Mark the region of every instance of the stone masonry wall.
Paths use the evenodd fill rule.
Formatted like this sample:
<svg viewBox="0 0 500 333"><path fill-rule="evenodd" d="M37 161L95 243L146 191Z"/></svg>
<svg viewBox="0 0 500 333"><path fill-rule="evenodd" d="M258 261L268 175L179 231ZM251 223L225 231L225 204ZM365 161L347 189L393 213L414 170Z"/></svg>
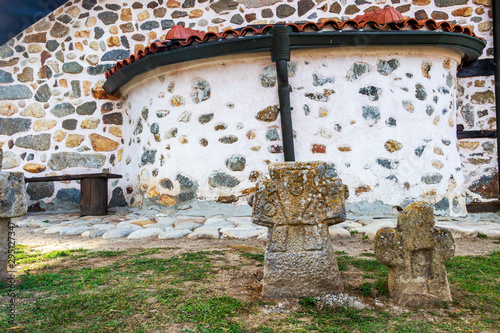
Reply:
<svg viewBox="0 0 500 333"><path fill-rule="evenodd" d="M332 172L337 173L350 188L350 203L379 201L387 205L405 205L422 197L434 205L437 212L453 215L465 215L464 182L455 131L456 107L456 70L457 62L438 49L395 49L352 48L348 50L322 49L292 52L292 61L289 66L296 157L298 161L324 160L331 163ZM267 173L267 164L283 160L275 68L267 54L255 57L239 56L233 59L180 69L166 69L122 89L127 98L126 114L129 125L123 136L129 138L124 148L127 199L132 203L149 197L168 205L181 204L198 196L213 201L232 202L252 188L258 175Z"/></svg>
<svg viewBox="0 0 500 333"><path fill-rule="evenodd" d="M124 112L127 101L119 94L110 97L101 88L104 78L104 72L120 60L144 47L149 43L163 38L167 30L175 24L180 24L204 31L220 31L229 27L237 28L250 24L308 21L335 18L342 20L385 5L393 5L406 16L450 21L471 27L478 35L489 41L482 58L492 57L492 25L491 0L386 0L338 1L220 0L118 1L77 0L70 1L11 40L0 48L0 139L4 152L4 169L11 171L24 171L29 176L101 171L124 172L124 150L130 138L124 137L126 116ZM468 191L469 199L487 200L495 197L498 189L493 186L497 178L495 141L491 140L462 140L459 145ZM459 115L456 122L464 124L467 129L494 128L494 106L492 77L477 77L459 80ZM34 183L27 186L32 204L39 203L42 207L57 208L64 204L76 206L79 199L79 186L75 183ZM126 180L112 181L110 189L111 205L125 205Z"/></svg>

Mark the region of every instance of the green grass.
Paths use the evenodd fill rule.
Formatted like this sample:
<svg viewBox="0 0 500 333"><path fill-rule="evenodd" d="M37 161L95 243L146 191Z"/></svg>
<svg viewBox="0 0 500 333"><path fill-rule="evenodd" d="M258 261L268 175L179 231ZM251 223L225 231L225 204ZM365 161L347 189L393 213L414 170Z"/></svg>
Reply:
<svg viewBox="0 0 500 333"><path fill-rule="evenodd" d="M20 245L15 248L21 274L16 277L18 295L17 300L17 332L149 332L170 330L186 332L390 332L493 332L500 327L500 250L486 256L454 258L446 264L454 302L398 314L390 310L339 308L325 306L313 297L303 298L284 312L266 312L262 310L276 308L284 301L264 298L249 285L257 283L249 272L261 271L265 253L258 248L242 247L224 251L205 251L173 253L173 248L158 248L143 250L111 251L92 251L83 249L42 253L30 247ZM368 304L373 296L373 290L377 291L381 300L387 299L387 268L379 264L370 253L364 253L358 257L353 257L344 252L336 252L341 274L348 274L344 281L347 293L363 297ZM230 254L234 258L234 252L240 256L241 262L237 269L227 269ZM0 331L7 331L6 308L0 309ZM6 296L9 291L5 285L0 285L0 297ZM22 270L35 264L37 269ZM347 277L358 276L357 283Z"/></svg>

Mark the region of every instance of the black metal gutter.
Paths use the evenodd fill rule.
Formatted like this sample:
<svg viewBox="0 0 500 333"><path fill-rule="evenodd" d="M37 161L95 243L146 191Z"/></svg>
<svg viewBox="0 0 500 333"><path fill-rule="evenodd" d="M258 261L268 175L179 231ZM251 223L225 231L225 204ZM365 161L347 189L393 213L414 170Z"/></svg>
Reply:
<svg viewBox="0 0 500 333"><path fill-rule="evenodd" d="M500 4L495 0L493 3L493 28L494 48L495 70L494 68L495 76L495 98L496 120L497 142L497 148L498 174L500 174L500 157L499 153L500 141L500 113L499 109L500 103ZM499 195L500 198L500 192Z"/></svg>
<svg viewBox="0 0 500 333"><path fill-rule="evenodd" d="M270 31L273 36L272 42L271 60L276 63L278 90L278 94L280 106L281 125L284 155L284 161L295 161L291 110L290 95L290 91L288 79L288 61L290 61L290 52L291 54L289 34L291 32L291 28L284 26L276 26Z"/></svg>
<svg viewBox="0 0 500 333"><path fill-rule="evenodd" d="M442 47L464 53L463 59L465 64L475 61L480 56L485 45L484 41L474 37L459 33L435 31L410 31L406 30L394 31L350 30L346 31L326 31L289 33L291 50L312 48L360 46L411 46L415 47L430 46ZM157 53L146 56L120 69L110 76L103 86L107 93L115 93L124 85L137 76L163 66L195 60L234 54L238 54L262 52L269 52L272 48L272 35L257 35L255 36L221 39L216 41L201 43Z"/></svg>

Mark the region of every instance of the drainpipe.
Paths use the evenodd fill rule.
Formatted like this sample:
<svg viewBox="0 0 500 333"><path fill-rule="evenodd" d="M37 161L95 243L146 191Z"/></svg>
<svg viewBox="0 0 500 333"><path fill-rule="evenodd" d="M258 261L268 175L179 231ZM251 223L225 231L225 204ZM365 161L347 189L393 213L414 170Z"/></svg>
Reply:
<svg viewBox="0 0 500 333"><path fill-rule="evenodd" d="M494 55L495 67L494 71L495 77L495 97L496 119L497 143L497 152L498 168L499 182L500 180L500 158L499 154L500 148L500 89L500 3L495 0L493 3L493 33L494 37L493 41L494 45Z"/></svg>
<svg viewBox="0 0 500 333"><path fill-rule="evenodd" d="M270 31L273 35L271 55L272 61L276 63L277 78L278 84L278 94L279 98L283 144L284 154L284 161L295 161L292 121L291 115L290 94L288 79L288 73L287 62L290 61L290 47L289 32L292 30L286 26L276 26Z"/></svg>

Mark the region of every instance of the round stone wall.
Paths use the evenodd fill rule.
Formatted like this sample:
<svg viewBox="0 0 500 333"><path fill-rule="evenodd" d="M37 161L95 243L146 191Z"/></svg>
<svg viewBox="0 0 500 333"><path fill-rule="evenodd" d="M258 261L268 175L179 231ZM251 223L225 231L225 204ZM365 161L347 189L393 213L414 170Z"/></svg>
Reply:
<svg viewBox="0 0 500 333"><path fill-rule="evenodd" d="M453 215L465 215L464 177L456 144L457 81L456 76L459 54L439 48L402 49L390 48L345 48L293 51L289 69L296 161L324 160L329 162L350 189L349 204L373 203L404 206L415 200L425 200L433 204L437 212ZM126 99L124 137L125 182L127 199L134 205L147 197L165 205L179 205L195 198L209 200L244 203L259 175L267 175L267 164L283 160L275 67L267 53L211 59L201 62L168 66L137 78L121 90Z"/></svg>

